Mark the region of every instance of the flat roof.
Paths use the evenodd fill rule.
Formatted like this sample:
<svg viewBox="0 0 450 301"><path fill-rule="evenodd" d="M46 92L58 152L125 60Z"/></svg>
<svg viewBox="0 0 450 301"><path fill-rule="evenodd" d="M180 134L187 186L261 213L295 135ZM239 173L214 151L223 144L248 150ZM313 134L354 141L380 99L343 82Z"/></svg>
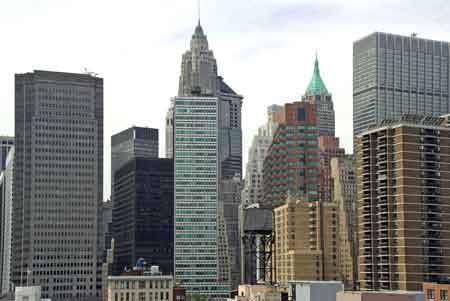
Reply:
<svg viewBox="0 0 450 301"><path fill-rule="evenodd" d="M343 293L362 294L362 293L373 294L415 294L423 294L423 291L411 291L399 290L391 291L387 290L385 291L381 290L383 291L343 291Z"/></svg>
<svg viewBox="0 0 450 301"><path fill-rule="evenodd" d="M307 284L343 284L343 282L339 281L313 281L295 280L291 280L287 282L290 283L297 283L302 284L300 283Z"/></svg>
<svg viewBox="0 0 450 301"><path fill-rule="evenodd" d="M161 280L159 279L166 280L173 280L173 276L171 275L132 275L128 276L110 276L109 275L108 280Z"/></svg>

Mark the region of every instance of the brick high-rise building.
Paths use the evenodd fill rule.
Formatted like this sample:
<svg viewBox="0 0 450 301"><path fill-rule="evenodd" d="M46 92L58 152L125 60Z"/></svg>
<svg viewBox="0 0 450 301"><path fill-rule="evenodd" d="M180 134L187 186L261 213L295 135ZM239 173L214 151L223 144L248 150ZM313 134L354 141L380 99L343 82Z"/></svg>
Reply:
<svg viewBox="0 0 450 301"><path fill-rule="evenodd" d="M283 203L289 194L300 197L313 202L319 200L319 165L320 161L319 157L318 136L316 117L316 105L305 102L295 102L286 104L282 110L277 115L278 128L275 133L264 162L264 174L263 178L264 188L264 200L262 204L265 207L275 207Z"/></svg>
<svg viewBox="0 0 450 301"><path fill-rule="evenodd" d="M15 286L34 285L42 286L42 296L56 301L63 300L97 300L101 295L100 263L103 247L103 239L101 227L101 209L103 198L103 79L89 74L79 74L43 71L35 71L31 73L19 74L15 75L15 146L13 188L12 237L12 248L11 277Z"/></svg>
<svg viewBox="0 0 450 301"><path fill-rule="evenodd" d="M305 199L288 196L286 203L274 209L275 255L276 283L286 284L290 281L295 280L336 280L339 278L337 253L338 237L337 239L338 225L337 208L336 204L329 202L310 201Z"/></svg>
<svg viewBox="0 0 450 301"><path fill-rule="evenodd" d="M434 282L450 274L450 131L445 118L428 117L416 115L405 115L401 118L383 121L380 125L362 133L357 140L357 209L359 252L359 276L361 289L421 290L422 282Z"/></svg>

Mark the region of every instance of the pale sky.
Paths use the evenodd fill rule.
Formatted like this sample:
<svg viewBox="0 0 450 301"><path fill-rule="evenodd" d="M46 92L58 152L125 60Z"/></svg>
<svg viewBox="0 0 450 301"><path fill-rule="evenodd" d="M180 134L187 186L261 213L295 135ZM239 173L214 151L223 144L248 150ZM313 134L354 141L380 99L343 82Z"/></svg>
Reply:
<svg viewBox="0 0 450 301"><path fill-rule="evenodd" d="M104 77L105 137L105 199L110 195L110 136L133 125L159 128L160 154L164 155L164 118L171 97L176 96L182 53L187 49L197 21L197 0L0 0L0 135L14 135L14 74L40 70L83 72L85 67ZM266 107L274 103L279 104L299 100L311 78L315 53L317 48L322 78L333 97L336 114L336 133L349 153L352 147L352 42L376 31L408 35L414 32L423 38L450 41L450 0L340 0L201 0L201 22L217 61L219 73L234 90L245 97L243 104L243 154L245 159L253 136L266 119Z"/></svg>

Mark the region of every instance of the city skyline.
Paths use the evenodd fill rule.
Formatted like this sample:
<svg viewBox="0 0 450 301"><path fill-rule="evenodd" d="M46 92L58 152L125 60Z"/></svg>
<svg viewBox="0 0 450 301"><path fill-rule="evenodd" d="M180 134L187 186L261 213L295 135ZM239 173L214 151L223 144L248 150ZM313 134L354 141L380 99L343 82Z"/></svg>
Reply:
<svg viewBox="0 0 450 301"><path fill-rule="evenodd" d="M188 38L197 23L197 4L193 1L171 1L167 3L156 1L146 4L135 2L126 6L98 1L86 7L84 2L70 2L50 6L50 2L16 1L0 5L0 32L7 42L0 52L0 97L2 104L0 115L0 134L13 136L14 74L36 69L82 72L84 67L99 73L105 80L105 162L110 162L109 138L112 134L134 125L164 129L164 117L170 100L177 88L181 54L189 43ZM336 113L336 133L348 153L352 147L352 123L348 117L352 111L352 43L376 30L405 35L418 32L420 37L438 40L450 40L450 23L442 18L449 12L442 1L432 1L425 4L406 5L409 1L374 1L362 4L355 1L319 1L309 5L303 1L266 1L202 2L201 22L217 60L221 62L219 71L236 90L247 98L243 106L243 151L245 165L248 147L259 125L264 122L266 106L274 103L279 104L299 100L309 81L314 62L314 54L318 48L322 78L333 95ZM110 183L104 182L104 199L110 196ZM105 164L105 180L110 178L109 164ZM397 24L386 24L386 18L395 19ZM29 52L29 44L40 45ZM123 103L127 104L127 114L123 114ZM94 23L99 30L91 30ZM164 146L164 137L159 143ZM233 23L228 22L233 17Z"/></svg>

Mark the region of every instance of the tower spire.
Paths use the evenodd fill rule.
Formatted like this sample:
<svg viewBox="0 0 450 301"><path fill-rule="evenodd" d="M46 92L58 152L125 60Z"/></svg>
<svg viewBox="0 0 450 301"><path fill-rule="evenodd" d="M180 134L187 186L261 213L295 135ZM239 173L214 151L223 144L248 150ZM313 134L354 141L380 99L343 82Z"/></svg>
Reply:
<svg viewBox="0 0 450 301"><path fill-rule="evenodd" d="M201 22L200 23L201 19L201 11L200 0L197 0L198 10L198 26L200 26Z"/></svg>
<svg viewBox="0 0 450 301"><path fill-rule="evenodd" d="M319 64L317 52L317 50L316 50L314 66L313 75L309 84L306 91L305 95L319 95L321 94L330 95L320 75Z"/></svg>

